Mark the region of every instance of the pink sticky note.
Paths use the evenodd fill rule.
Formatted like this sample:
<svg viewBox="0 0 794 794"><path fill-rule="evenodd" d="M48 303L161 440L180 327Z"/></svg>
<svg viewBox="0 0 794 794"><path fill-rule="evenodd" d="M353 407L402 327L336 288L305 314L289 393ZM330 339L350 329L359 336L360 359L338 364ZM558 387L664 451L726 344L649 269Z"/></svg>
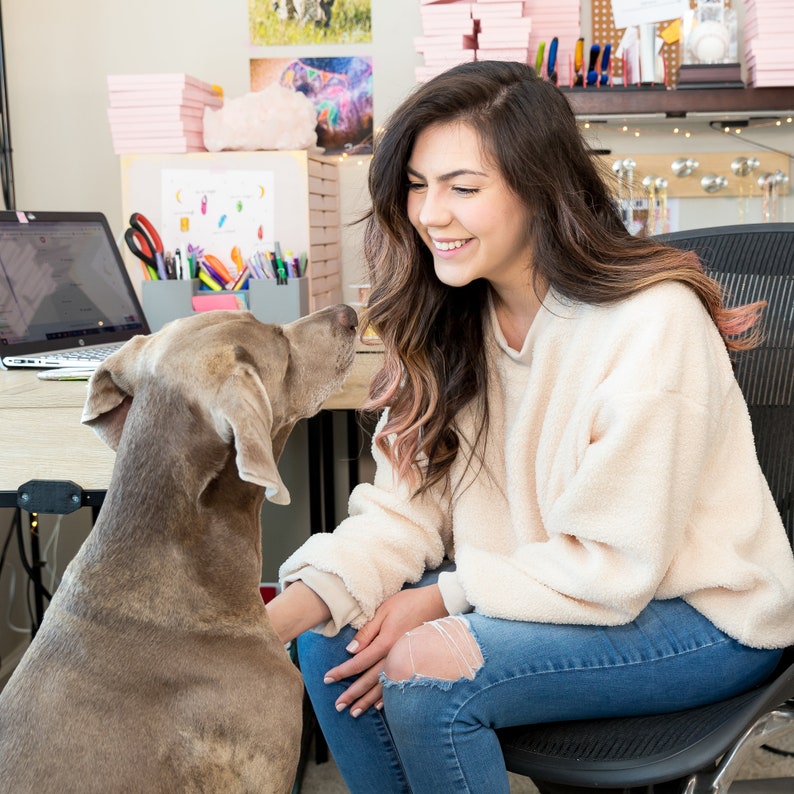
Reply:
<svg viewBox="0 0 794 794"><path fill-rule="evenodd" d="M235 310L241 308L235 295L227 294L209 294L207 295L197 295L192 297L192 306L194 311L200 312L223 309L230 309Z"/></svg>

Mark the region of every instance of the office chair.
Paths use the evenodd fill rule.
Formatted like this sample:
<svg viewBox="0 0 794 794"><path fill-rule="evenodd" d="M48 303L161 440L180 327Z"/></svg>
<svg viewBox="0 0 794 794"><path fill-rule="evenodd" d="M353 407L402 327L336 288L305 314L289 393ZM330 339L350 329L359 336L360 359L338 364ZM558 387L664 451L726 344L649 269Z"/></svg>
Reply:
<svg viewBox="0 0 794 794"><path fill-rule="evenodd" d="M542 794L567 794L597 790L603 792L717 794L727 792L748 754L794 730L794 646L786 649L780 665L767 683L743 695L699 708L667 714L554 723L508 728L498 732L508 771L531 778ZM790 541L794 541L794 223L713 228L675 233L658 238L668 244L697 252L706 270L723 284L730 304L745 304L761 299L768 301L763 320L767 338L758 349L735 355L735 373L749 407L760 462L782 516ZM735 784L730 791L794 792L794 780L777 780Z"/></svg>

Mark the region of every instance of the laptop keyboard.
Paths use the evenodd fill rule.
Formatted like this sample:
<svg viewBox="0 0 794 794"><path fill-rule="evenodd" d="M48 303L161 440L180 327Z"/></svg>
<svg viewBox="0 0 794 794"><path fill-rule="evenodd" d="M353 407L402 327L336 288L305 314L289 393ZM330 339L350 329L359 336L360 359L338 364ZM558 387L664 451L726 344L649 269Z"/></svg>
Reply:
<svg viewBox="0 0 794 794"><path fill-rule="evenodd" d="M120 348L119 344L88 348L62 352L57 355L57 360L79 363L87 362L92 363L101 362L111 354Z"/></svg>

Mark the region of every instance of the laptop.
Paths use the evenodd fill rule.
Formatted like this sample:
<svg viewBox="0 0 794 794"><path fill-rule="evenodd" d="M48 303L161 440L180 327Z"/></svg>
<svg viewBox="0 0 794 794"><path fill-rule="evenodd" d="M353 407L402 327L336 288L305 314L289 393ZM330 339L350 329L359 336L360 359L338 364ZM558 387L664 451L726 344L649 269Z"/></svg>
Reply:
<svg viewBox="0 0 794 794"><path fill-rule="evenodd" d="M4 369L24 367L44 369L63 367L93 369L111 353L135 335L149 333L149 328L105 216L95 212L30 212L0 211L0 360Z"/></svg>

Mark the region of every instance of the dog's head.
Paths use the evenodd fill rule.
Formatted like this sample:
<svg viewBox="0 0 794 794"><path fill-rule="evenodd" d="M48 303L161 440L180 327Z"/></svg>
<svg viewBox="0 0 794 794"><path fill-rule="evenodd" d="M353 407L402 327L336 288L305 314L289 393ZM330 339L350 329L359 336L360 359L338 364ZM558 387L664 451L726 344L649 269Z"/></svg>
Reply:
<svg viewBox="0 0 794 794"><path fill-rule="evenodd" d="M268 499L279 504L289 504L289 495L275 467L288 435L297 421L315 414L326 399L341 386L354 361L356 314L349 306L340 305L321 310L284 326L261 323L248 311L216 311L201 313L166 324L157 334L135 337L98 367L88 385L88 395L82 417L113 450L119 446L127 414L136 395L157 387L180 395L188 405L198 406L223 442L234 443L239 478L265 487Z"/></svg>

